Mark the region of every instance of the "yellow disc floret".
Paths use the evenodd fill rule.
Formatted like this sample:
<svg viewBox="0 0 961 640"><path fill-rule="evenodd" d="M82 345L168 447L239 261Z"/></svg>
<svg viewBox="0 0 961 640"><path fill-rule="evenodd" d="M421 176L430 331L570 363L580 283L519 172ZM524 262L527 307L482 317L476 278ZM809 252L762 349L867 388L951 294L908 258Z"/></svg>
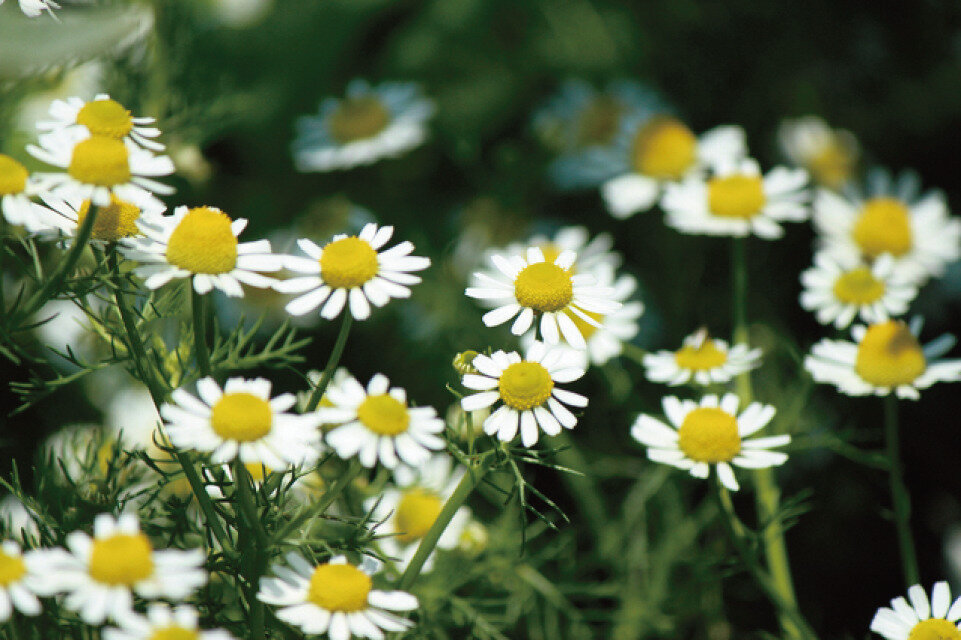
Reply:
<svg viewBox="0 0 961 640"><path fill-rule="evenodd" d="M0 154L0 196L19 194L25 190L26 185L29 174L26 168L21 163L7 155Z"/></svg>
<svg viewBox="0 0 961 640"><path fill-rule="evenodd" d="M231 218L221 211L208 207L191 208L173 231L167 243L166 258L169 263L193 273L215 274L228 273L235 268L238 254L236 238L231 228Z"/></svg>
<svg viewBox="0 0 961 640"><path fill-rule="evenodd" d="M79 111L76 119L77 123L85 126L92 135L103 136L120 139L129 134L133 128L133 122L130 112L117 102L110 99L101 99L86 103Z"/></svg>
<svg viewBox="0 0 961 640"><path fill-rule="evenodd" d="M118 534L94 540L91 552L88 571L90 576L98 582L110 585L123 586L131 586L150 577L155 570L152 556L153 550L149 540L141 533L136 534Z"/></svg>
<svg viewBox="0 0 961 640"><path fill-rule="evenodd" d="M625 108L622 102L610 96L602 95L591 101L580 113L576 123L576 134L575 143L578 148L600 145L605 145L611 142L618 131L622 115L624 114Z"/></svg>
<svg viewBox="0 0 961 640"><path fill-rule="evenodd" d="M716 463L730 461L741 452L741 442L736 417L720 409L709 407L700 407L691 411L684 420L678 431L680 448L688 458L697 462Z"/></svg>
<svg viewBox="0 0 961 640"><path fill-rule="evenodd" d="M893 387L910 384L926 370L926 360L918 341L903 322L893 320L869 326L859 345L855 363L855 370L862 379L876 387Z"/></svg>
<svg viewBox="0 0 961 640"><path fill-rule="evenodd" d="M115 242L122 238L140 235L140 231L136 224L141 212L137 206L111 195L111 203L107 207L98 207L92 231L92 238L108 242ZM89 200L84 200L77 213L77 227L82 226L89 212L91 204Z"/></svg>
<svg viewBox="0 0 961 640"><path fill-rule="evenodd" d="M934 618L921 621L912 628L906 640L961 640L961 633L955 624L947 620Z"/></svg>
<svg viewBox="0 0 961 640"><path fill-rule="evenodd" d="M856 163L856 154L849 148L835 139L826 144L816 153L808 159L807 167L817 182L833 189L837 189L850 179Z"/></svg>
<svg viewBox="0 0 961 640"><path fill-rule="evenodd" d="M224 393L224 395L213 405L211 413L211 426L215 433L224 439L245 442L255 441L265 436L270 432L272 425L272 412L269 404L266 400L247 392Z"/></svg>
<svg viewBox="0 0 961 640"><path fill-rule="evenodd" d="M718 348L713 339L705 338L700 346L688 345L684 346L674 354L676 365L682 369L701 371L711 370L724 365L727 361L728 356L726 351Z"/></svg>
<svg viewBox="0 0 961 640"><path fill-rule="evenodd" d="M664 180L678 180L695 164L697 156L697 140L693 133L682 123L675 119L667 117L656 117L640 128L633 141L632 156L634 170L638 173Z"/></svg>
<svg viewBox="0 0 961 640"><path fill-rule="evenodd" d="M885 283L875 277L869 268L861 266L839 276L833 287L834 296L840 301L849 304L864 305L876 302L882 298L885 292Z"/></svg>
<svg viewBox="0 0 961 640"><path fill-rule="evenodd" d="M352 612L364 610L368 607L368 596L372 587L372 582L369 576L352 565L346 564L321 564L315 568L311 578L307 596L308 600L322 609L333 612Z"/></svg>
<svg viewBox="0 0 961 640"><path fill-rule="evenodd" d="M20 580L27 572L25 562L21 556L9 554L0 547L0 589Z"/></svg>
<svg viewBox="0 0 961 640"><path fill-rule="evenodd" d="M361 423L375 434L386 436L393 436L404 432L409 428L410 417L406 405L402 402L387 394L368 396L360 405L357 410L357 416Z"/></svg>
<svg viewBox="0 0 961 640"><path fill-rule="evenodd" d="M320 261L321 276L326 284L333 288L343 288L347 289L361 286L376 276L379 269L377 253L368 242L357 237L353 236L332 241L323 248Z"/></svg>
<svg viewBox="0 0 961 640"><path fill-rule="evenodd" d="M852 236L863 254L869 258L873 259L885 253L889 253L897 257L908 253L912 247L912 233L909 210L903 202L895 198L887 197L876 197L865 202L852 230Z"/></svg>
<svg viewBox="0 0 961 640"><path fill-rule="evenodd" d="M554 264L546 262L538 262L525 267L517 276L515 280L515 297L520 305L542 312L556 312L568 306L573 299L573 284L570 272Z"/></svg>
<svg viewBox="0 0 961 640"><path fill-rule="evenodd" d="M708 182L708 203L710 211L713 215L729 218L749 219L759 214L766 203L766 198L763 188L763 182L760 176L737 174L724 177L713 177Z"/></svg>
<svg viewBox="0 0 961 640"><path fill-rule="evenodd" d="M74 145L68 169L69 175L81 183L98 186L109 187L128 183L131 178L128 151L123 141L103 136L93 136Z"/></svg>
<svg viewBox="0 0 961 640"><path fill-rule="evenodd" d="M529 410L542 405L550 398L554 383L547 369L539 363L533 362L521 362L512 364L506 368L499 378L498 387L500 396L506 405L513 409L520 411Z"/></svg>
<svg viewBox="0 0 961 640"><path fill-rule="evenodd" d="M441 498L434 493L421 488L417 488L405 492L398 504L395 511L393 525L398 534L397 539L400 543L408 544L424 537L439 516L443 505Z"/></svg>
<svg viewBox="0 0 961 640"><path fill-rule="evenodd" d="M334 139L341 143L347 143L373 137L385 129L390 122L390 112L380 99L374 96L365 96L354 98L348 98L342 101L337 108L330 116L328 123L329 130Z"/></svg>
<svg viewBox="0 0 961 640"><path fill-rule="evenodd" d="M175 625L156 629L150 636L148 640L200 640L200 636L198 631Z"/></svg>

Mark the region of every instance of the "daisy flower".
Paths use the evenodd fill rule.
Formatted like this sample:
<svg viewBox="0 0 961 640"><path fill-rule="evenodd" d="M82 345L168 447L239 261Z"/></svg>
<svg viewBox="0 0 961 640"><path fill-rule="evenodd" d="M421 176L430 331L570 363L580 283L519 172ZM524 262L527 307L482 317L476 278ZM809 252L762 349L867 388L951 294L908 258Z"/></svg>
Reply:
<svg viewBox="0 0 961 640"><path fill-rule="evenodd" d="M290 271L305 275L277 282L274 287L280 292L302 294L286 305L287 312L296 316L307 314L323 304L320 315L327 319L334 319L348 303L350 314L359 321L369 317L371 304L381 308L392 298L406 298L410 296L409 286L420 282L421 278L408 272L424 270L431 264L429 258L409 255L414 249L414 245L407 240L383 251L379 251L390 239L394 230L392 226L378 227L374 222L365 225L357 236L337 235L322 248L306 238L298 240L297 244L308 257L285 256L285 266Z"/></svg>
<svg viewBox="0 0 961 640"><path fill-rule="evenodd" d="M38 576L41 580L38 591L41 595L66 594L63 606L78 613L85 624L98 625L108 619L123 620L131 614L134 594L146 599L184 600L207 582L207 573L203 570L204 554L202 550L155 550L150 541L140 530L137 518L130 513L115 518L109 514L99 514L94 521L94 537L82 531L74 531L66 537L67 549L54 548L35 551Z"/></svg>
<svg viewBox="0 0 961 640"><path fill-rule="evenodd" d="M947 264L961 258L961 222L950 215L944 194L934 190L920 197L917 177L907 172L894 181L888 174L879 171L870 175L866 193L859 193L852 188L845 196L823 189L817 192L813 206L813 221L825 247L857 254L870 261L886 253L892 256L899 268L905 269L921 282L942 275Z"/></svg>
<svg viewBox="0 0 961 640"><path fill-rule="evenodd" d="M111 195L110 205L98 207L91 234L90 239L99 246L142 235L137 223L141 218L142 211L138 206ZM91 205L91 201L77 199L63 200L48 194L40 194L46 207L38 207L44 230L42 235L53 235L74 238L89 213ZM150 211L154 214L160 214L165 209L161 207Z"/></svg>
<svg viewBox="0 0 961 640"><path fill-rule="evenodd" d="M415 553L420 541L432 527L446 502L450 497L467 470L460 466L453 470L451 457L443 453L435 455L426 463L415 469L401 465L393 472L397 488L386 488L380 496L366 501L365 508L370 514L371 521L382 522L374 531L379 537L380 548L387 556L397 559L397 568L401 571L405 570ZM437 543L437 548L448 550L458 547L470 519L470 508L461 506L457 511ZM433 552L424 565L424 571L430 571L433 563Z"/></svg>
<svg viewBox="0 0 961 640"><path fill-rule="evenodd" d="M261 288L271 287L276 281L258 272L276 272L283 267L283 257L272 254L269 239L240 243L236 240L247 224L247 219L233 220L218 208L205 206L193 208L179 206L172 216L145 216L138 221L138 226L145 238L129 240L124 252L126 257L144 263L133 271L145 280L145 285L151 289L157 289L173 279L192 277L194 291L204 295L216 287L231 297L243 297L241 284Z"/></svg>
<svg viewBox="0 0 961 640"><path fill-rule="evenodd" d="M60 9L60 5L53 0L19 0L19 7L24 14L29 17L38 17L45 10L55 19L54 9ZM1 6L5 0L0 0Z"/></svg>
<svg viewBox="0 0 961 640"><path fill-rule="evenodd" d="M199 625L199 613L193 606L184 605L174 608L162 603L152 603L148 606L146 617L138 614L129 615L119 622L121 628L108 628L103 631L103 640L233 640L234 638L230 633L222 629L210 630L200 630Z"/></svg>
<svg viewBox="0 0 961 640"><path fill-rule="evenodd" d="M675 386L685 384L691 381L700 385L707 385L727 382L739 375L760 366L762 352L760 348L751 349L748 345L740 344L730 347L726 341L710 337L707 329L703 328L684 338L681 349L674 351L662 351L646 354L642 360L649 380Z"/></svg>
<svg viewBox="0 0 961 640"><path fill-rule="evenodd" d="M33 616L38 615L42 609L35 590L36 577L32 574L35 570L33 556L30 552L25 556L16 542L9 540L3 540L0 544L0 624L6 621L11 617L14 607L24 615Z"/></svg>
<svg viewBox="0 0 961 640"><path fill-rule="evenodd" d="M166 147L152 139L160 135L160 129L149 125L156 123L153 117L135 117L120 103L110 98L108 94L97 94L93 100L87 101L75 96L62 100L54 100L48 109L51 120L38 122L37 129L41 131L58 133L78 129L90 136L101 136L121 140L127 139L145 148L155 151L161 151Z"/></svg>
<svg viewBox="0 0 961 640"><path fill-rule="evenodd" d="M398 156L422 144L428 135L427 121L435 111L434 103L423 95L417 84L408 82L391 82L372 87L365 80L357 79L348 84L345 98L326 98L321 102L317 116L301 117L297 123L298 135L293 144L295 167L302 172L323 172L371 164L383 158Z"/></svg>
<svg viewBox="0 0 961 640"><path fill-rule="evenodd" d="M743 237L753 234L766 239L780 238L784 233L780 223L786 221L803 221L809 216L805 203L809 195L805 187L808 179L806 170L776 167L765 176L761 175L757 162L752 159L744 158L739 160L719 163L710 177L699 175L691 176L680 183L668 185L661 203L666 213L666 223L683 233Z"/></svg>
<svg viewBox="0 0 961 640"><path fill-rule="evenodd" d="M821 118L811 115L792 120L783 121L778 130L778 141L785 157L795 166L806 169L816 183L830 189L837 190L852 179L858 162L859 148L857 140L848 130L833 129Z"/></svg>
<svg viewBox="0 0 961 640"><path fill-rule="evenodd" d="M812 352L805 358L804 365L816 382L834 384L840 392L850 396L887 395L893 391L899 398L920 399L920 391L936 383L961 381L961 360L938 360L954 343L954 338L950 336L934 341L922 347L913 331L902 321L889 320L867 326L855 325L852 329L853 342L839 340L823 339L812 348Z"/></svg>
<svg viewBox="0 0 961 640"><path fill-rule="evenodd" d="M29 199L34 186L30 179L29 172L23 164L8 155L0 154L0 210L8 223L25 227L28 232L42 230L43 226L40 222L38 214L41 208Z"/></svg>
<svg viewBox="0 0 961 640"><path fill-rule="evenodd" d="M462 382L463 386L479 392L464 397L460 402L464 411L474 411L502 403L484 422L484 431L489 435L496 435L501 441L511 442L520 428L523 446L530 447L537 443L539 428L551 436L559 434L562 428L573 429L578 419L564 405L580 408L587 407L588 400L583 396L557 387L555 383L567 383L581 378L585 372L565 349L549 349L544 343L534 342L524 359L516 352L507 353L499 350L488 356L479 353L471 363L479 373L463 375Z"/></svg>
<svg viewBox="0 0 961 640"><path fill-rule="evenodd" d="M724 160L738 160L746 154L745 132L738 126L718 127L698 137L682 122L672 116L643 114L625 125L616 146L614 177L601 184L601 194L611 215L619 219L625 219L637 213L649 210L658 200L667 184L702 174L706 168Z"/></svg>
<svg viewBox="0 0 961 640"><path fill-rule="evenodd" d="M446 444L441 436L445 426L432 407L409 407L404 389L390 386L389 379L381 374L375 374L365 388L350 375L339 386L329 385L326 394L332 406L318 408L317 413L320 423L342 425L327 431L326 440L341 458L348 459L356 455L364 467L372 468L378 460L385 466L392 469L397 466L398 460L415 467L424 464L430 457L430 450L442 450Z"/></svg>
<svg viewBox="0 0 961 640"><path fill-rule="evenodd" d="M500 325L517 316L511 328L513 335L522 335L533 326L536 314L540 316L540 328L545 341L551 344L558 344L561 336L574 348L585 349L586 345L583 335L572 318L577 317L585 323L596 327L600 324L590 314L606 314L617 310L622 305L612 298L613 289L598 285L593 274L572 273L577 257L573 251L564 250L549 263L540 247L527 248L526 257L493 255L491 260L496 270L493 276L483 272L473 274L479 286L467 288L465 292L468 297L496 302L501 305L482 316L484 324L491 327Z"/></svg>
<svg viewBox="0 0 961 640"><path fill-rule="evenodd" d="M327 634L330 640L348 640L353 637L383 640L385 633L405 631L413 626L411 622L391 612L410 611L418 607L417 597L402 591L386 591L375 589L371 577L378 569L377 562L367 559L359 566L352 565L342 556L335 557L326 562L314 565L292 551L286 558L289 566L273 566L273 573L278 577L266 577L261 579L258 599L267 604L281 607L274 612L277 618L300 629L307 635Z"/></svg>
<svg viewBox="0 0 961 640"><path fill-rule="evenodd" d="M930 600L924 589L919 585L913 585L908 590L909 601L902 596L893 599L890 607L879 608L871 623L870 629L888 640L929 639L956 640L961 637L961 627L958 622L961 618L961 598L952 601L948 582L941 581L934 584Z"/></svg>
<svg viewBox="0 0 961 640"><path fill-rule="evenodd" d="M322 421L317 413L299 415L287 413L297 402L294 394L283 394L271 399L271 382L262 378L251 379L229 378L222 389L210 376L197 381L198 398L181 389L174 390L172 397L174 404L163 404L160 414L165 419L167 436L175 447L210 453L212 463L228 463L239 457L242 462L262 463L279 471L294 465L313 463L317 458L320 446L318 428Z"/></svg>
<svg viewBox="0 0 961 640"><path fill-rule="evenodd" d="M855 254L821 250L814 256L814 266L801 273L801 279L804 289L800 297L800 304L805 310L815 312L818 322L825 324L833 324L837 329L847 328L856 317L868 323L878 323L907 312L910 303L918 293L914 278L902 270L897 269L894 261L889 254L880 255L872 264L865 262Z"/></svg>
<svg viewBox="0 0 961 640"><path fill-rule="evenodd" d="M35 174L39 193L47 192L60 199L90 200L99 206L108 206L111 202L111 195L145 209L156 209L164 207L154 194L168 195L173 193L174 189L152 178L172 175L175 166L168 156L155 154L126 139L122 140L105 136L91 136L84 130L65 130L40 137L40 146L28 145L26 150L39 160L64 170L63 172Z"/></svg>
<svg viewBox="0 0 961 640"><path fill-rule="evenodd" d="M538 235L532 236L524 244L516 243L509 246L502 252L511 255L524 255L527 247L535 246L541 249L546 261L553 262L564 250L574 252L578 257L572 269L581 272L591 272L600 267L615 269L621 264L622 258L613 248L613 237L607 233L601 233L591 239L589 230L581 226L567 226L560 229L552 236Z"/></svg>
<svg viewBox="0 0 961 640"><path fill-rule="evenodd" d="M681 400L673 396L663 398L663 408L670 425L646 414L640 414L631 427L631 437L648 447L648 459L689 471L693 477L708 478L711 464L715 466L719 478L723 485L733 492L739 488L732 466L753 469L779 466L787 460L788 455L769 449L789 444L790 435L782 435L751 439L746 439L767 425L775 414L775 407L752 402L738 415L739 400L735 394L726 394L720 399L715 395L704 396L699 403L692 400Z"/></svg>

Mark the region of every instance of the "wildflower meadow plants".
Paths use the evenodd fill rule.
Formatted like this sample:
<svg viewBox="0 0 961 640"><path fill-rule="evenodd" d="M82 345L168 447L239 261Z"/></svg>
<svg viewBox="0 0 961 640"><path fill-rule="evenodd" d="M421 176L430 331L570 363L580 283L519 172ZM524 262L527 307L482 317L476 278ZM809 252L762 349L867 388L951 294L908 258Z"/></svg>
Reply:
<svg viewBox="0 0 961 640"><path fill-rule="evenodd" d="M600 83L553 74L549 85L525 64L509 64L460 85L446 78L450 65L489 64L487 36L464 49L421 23L447 22L452 34L482 15L456 3L429 11L271 2L21 2L0 7L0 351L6 380L0 446L13 452L0 477L0 638L103 640L474 639L768 637L802 640L873 633L889 640L961 639L961 600L953 600L946 571L928 551L954 515L912 512L914 458L901 447L927 437L925 419L943 410L943 388L961 380L961 360L947 326L957 300L961 226L948 197L908 170L897 174L872 166L871 145L815 116L739 120L737 108L712 113L614 66ZM807 540L806 530L835 532L829 503L847 494L871 540L870 562L830 565L857 552L861 534ZM847 578L872 589L837 622L823 593ZM19 31L71 50L67 63L52 53L18 54ZM349 63L341 32L382 53L384 65ZM98 64L86 87L65 81L72 66ZM376 15L395 21L410 18L386 45ZM533 36L522 56L549 48ZM548 7L554 30L564 18Z"/></svg>

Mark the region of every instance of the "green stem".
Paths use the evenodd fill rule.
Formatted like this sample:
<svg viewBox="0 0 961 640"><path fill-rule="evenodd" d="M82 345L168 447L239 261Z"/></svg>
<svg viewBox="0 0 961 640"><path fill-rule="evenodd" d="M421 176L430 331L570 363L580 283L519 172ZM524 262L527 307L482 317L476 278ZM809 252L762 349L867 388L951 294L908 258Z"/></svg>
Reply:
<svg viewBox="0 0 961 640"><path fill-rule="evenodd" d="M885 434L889 464L889 481L904 578L908 587L920 583L918 566L910 523L910 495L904 482L900 451L900 442L897 398L892 392L884 400L884 412Z"/></svg>
<svg viewBox="0 0 961 640"><path fill-rule="evenodd" d="M191 293L191 305L195 356L200 372L202 376L209 376L211 372L211 366L209 353L206 340L206 323L204 297L195 290L192 279L188 283Z"/></svg>
<svg viewBox="0 0 961 640"><path fill-rule="evenodd" d="M277 541L282 541L294 531L299 529L310 520L324 514L327 509L346 489L349 484L359 475L364 468L356 458L351 461L348 468L330 487L318 501L307 510L294 517L281 529L274 534L273 539Z"/></svg>
<svg viewBox="0 0 961 640"><path fill-rule="evenodd" d="M313 390L306 405L305 412L310 412L315 410L319 404L331 380L343 352L350 330L353 318L349 311L345 309L342 324L338 335L321 378L317 385Z"/></svg>
<svg viewBox="0 0 961 640"><path fill-rule="evenodd" d="M252 479L245 465L237 458L234 462L234 480L237 490L237 500L242 516L237 520L241 528L239 533L242 545L250 551L249 558L245 553L241 560L248 587L247 594L250 634L250 638L259 640L265 637L264 618L264 605L257 597L260 579L265 570L267 549L269 542L258 515L255 499L252 489Z"/></svg>

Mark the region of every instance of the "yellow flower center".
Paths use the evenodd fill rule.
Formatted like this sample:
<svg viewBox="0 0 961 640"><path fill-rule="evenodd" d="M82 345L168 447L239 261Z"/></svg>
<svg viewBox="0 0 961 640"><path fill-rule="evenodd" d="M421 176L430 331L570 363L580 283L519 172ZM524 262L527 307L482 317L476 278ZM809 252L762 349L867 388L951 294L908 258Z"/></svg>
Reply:
<svg viewBox="0 0 961 640"><path fill-rule="evenodd" d="M697 140L693 133L680 121L669 117L653 118L638 131L633 142L632 155L634 169L638 173L665 180L678 180L695 164L697 151Z"/></svg>
<svg viewBox="0 0 961 640"><path fill-rule="evenodd" d="M708 407L700 407L691 411L684 420L678 431L680 448L688 458L697 462L717 463L731 461L741 450L741 441L736 418L721 409Z"/></svg>
<svg viewBox="0 0 961 640"><path fill-rule="evenodd" d="M396 509L394 516L394 529L398 532L397 540L404 544L408 544L422 538L430 529L440 514L443 504L441 498L432 492L418 488L404 493Z"/></svg>
<svg viewBox="0 0 961 640"><path fill-rule="evenodd" d="M111 203L107 206L98 208L91 235L95 239L110 242L115 242L122 238L140 235L140 231L136 224L141 212L137 206L111 195ZM91 204L89 200L84 200L77 214L77 227L81 227L89 212Z"/></svg>
<svg viewBox="0 0 961 640"><path fill-rule="evenodd" d="M379 435L392 436L405 432L408 428L410 420L406 405L387 394L368 396L357 409L358 419L371 431Z"/></svg>
<svg viewBox="0 0 961 640"><path fill-rule="evenodd" d="M826 145L810 158L807 163L809 170L817 182L831 188L839 187L848 181L852 173L856 159L853 153L847 148L837 142L832 142Z"/></svg>
<svg viewBox="0 0 961 640"><path fill-rule="evenodd" d="M874 303L882 298L885 292L885 283L875 277L869 268L861 266L840 275L834 284L833 291L836 298L844 303L861 305Z"/></svg>
<svg viewBox="0 0 961 640"><path fill-rule="evenodd" d="M245 392L224 393L212 408L211 417L211 425L215 433L224 439L245 442L255 441L265 436L271 431L272 423L272 413L269 403L258 396Z"/></svg>
<svg viewBox="0 0 961 640"><path fill-rule="evenodd" d="M859 344L855 364L855 370L860 377L867 382L878 387L894 387L911 383L926 370L926 360L918 341L903 322L892 320L870 326Z"/></svg>
<svg viewBox="0 0 961 640"><path fill-rule="evenodd" d="M244 464L245 467L253 482L263 482L267 474L269 474L273 471L268 467L261 463L248 462Z"/></svg>
<svg viewBox="0 0 961 640"><path fill-rule="evenodd" d="M110 99L102 99L86 103L79 111L76 119L77 123L86 126L92 135L121 139L130 133L133 128L133 123L130 112L117 102Z"/></svg>
<svg viewBox="0 0 961 640"><path fill-rule="evenodd" d="M333 612L352 612L365 610L368 606L368 596L372 587L372 582L369 576L352 565L346 564L323 564L316 567L311 578L307 598L311 602L321 608Z"/></svg>
<svg viewBox="0 0 961 640"><path fill-rule="evenodd" d="M710 211L713 215L730 218L749 219L760 213L766 201L762 179L758 176L738 174L732 176L711 178L708 183L708 202Z"/></svg>
<svg viewBox="0 0 961 640"><path fill-rule="evenodd" d="M94 540L89 561L88 573L96 581L105 584L131 586L150 577L155 570L152 556L153 548L144 534L136 534L117 534L104 538Z"/></svg>
<svg viewBox="0 0 961 640"><path fill-rule="evenodd" d="M337 108L330 116L328 124L332 136L340 143L347 143L358 140L370 138L384 130L390 122L390 112L379 98L372 96L365 96L357 98L348 98L342 101Z"/></svg>
<svg viewBox="0 0 961 640"><path fill-rule="evenodd" d="M539 363L533 362L522 362L512 364L505 369L498 382L498 387L501 398L507 406L519 411L524 411L543 405L551 395L554 383L547 369Z"/></svg>
<svg viewBox="0 0 961 640"><path fill-rule="evenodd" d="M727 352L716 347L714 340L706 337L700 346L685 345L674 354L676 363L679 368L697 371L704 371L714 369L725 364L727 360Z"/></svg>
<svg viewBox="0 0 961 640"><path fill-rule="evenodd" d="M123 142L114 138L102 136L93 136L78 143L73 147L71 159L68 168L68 174L79 182L86 184L107 187L111 187L129 182L131 178L127 148Z"/></svg>
<svg viewBox="0 0 961 640"><path fill-rule="evenodd" d="M351 236L330 242L323 248L320 261L321 276L326 284L333 288L343 288L348 289L360 286L372 279L378 273L379 267L377 253L368 242L357 237Z"/></svg>
<svg viewBox="0 0 961 640"><path fill-rule="evenodd" d="M19 555L9 555L0 548L0 589L20 580L26 573L26 566L24 560Z"/></svg>
<svg viewBox="0 0 961 640"><path fill-rule="evenodd" d="M540 245L539 246L545 258L545 262L552 263L555 261L562 251L562 248L552 242L547 242Z"/></svg>
<svg viewBox="0 0 961 640"><path fill-rule="evenodd" d="M943 619L928 619L919 622L912 628L908 636L907 640L961 640L961 633L953 622Z"/></svg>
<svg viewBox="0 0 961 640"><path fill-rule="evenodd" d="M22 193L25 189L29 173L21 163L7 155L0 154L0 197L7 195L12 195Z"/></svg>
<svg viewBox="0 0 961 640"><path fill-rule="evenodd" d="M515 297L520 305L542 312L554 312L565 308L573 300L573 285L570 272L556 265L546 262L538 262L525 267L517 276L515 280Z"/></svg>
<svg viewBox="0 0 961 640"><path fill-rule="evenodd" d="M169 263L193 273L219 274L231 272L237 264L237 240L231 228L231 219L226 213L207 207L191 208L171 234L167 244L166 257Z"/></svg>
<svg viewBox="0 0 961 640"><path fill-rule="evenodd" d="M199 640L200 638L198 631L174 625L167 627L159 628L153 631L148 640Z"/></svg>
<svg viewBox="0 0 961 640"><path fill-rule="evenodd" d="M879 197L868 200L864 205L852 231L852 236L864 255L873 259L885 253L889 253L895 256L901 256L909 252L912 247L912 233L909 208L898 199L887 197Z"/></svg>
<svg viewBox="0 0 961 640"><path fill-rule="evenodd" d="M599 328L587 322L566 308L563 312L571 318L578 330L585 340L589 340L598 330ZM583 313L599 323L603 323L604 318L603 314L585 311Z"/></svg>
<svg viewBox="0 0 961 640"><path fill-rule="evenodd" d="M608 144L618 132L620 121L625 109L624 105L618 100L610 96L603 95L596 98L586 106L579 115L577 126L576 146L583 147Z"/></svg>

